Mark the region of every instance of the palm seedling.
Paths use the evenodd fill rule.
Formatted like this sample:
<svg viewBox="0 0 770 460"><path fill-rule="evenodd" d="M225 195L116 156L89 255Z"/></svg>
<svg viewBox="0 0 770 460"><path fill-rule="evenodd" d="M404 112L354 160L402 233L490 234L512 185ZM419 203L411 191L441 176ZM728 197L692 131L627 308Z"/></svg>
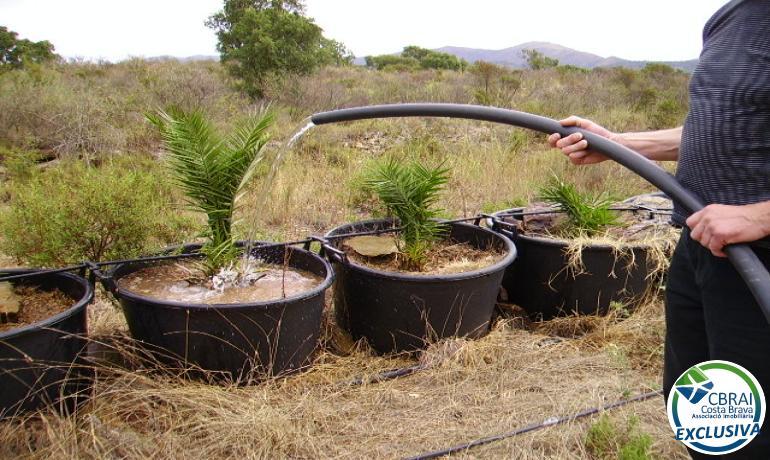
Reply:
<svg viewBox="0 0 770 460"><path fill-rule="evenodd" d="M376 164L364 180L364 187L375 195L390 214L399 220L401 228L399 250L405 255L405 268L419 270L423 268L429 251L446 227L435 220L442 212L436 207L438 197L449 180L449 169L440 165L436 167L428 167L416 162L404 164L391 159Z"/></svg>
<svg viewBox="0 0 770 460"><path fill-rule="evenodd" d="M188 113L176 110L145 115L147 119L159 129L168 155L168 161L175 183L181 188L191 208L206 213L208 228L205 234L206 241L201 250L205 257L204 268L207 275L212 275L221 268L233 262L239 253L232 235L233 217L246 185L253 175L257 164L264 156L263 149L269 138L267 131L274 121L271 113L263 112L249 119L224 138L219 137L211 125L199 111Z"/></svg>
<svg viewBox="0 0 770 460"><path fill-rule="evenodd" d="M606 194L582 194L571 184L566 183L555 174L548 183L540 189L539 194L540 198L564 212L567 217L567 224L559 230L567 237L585 236L589 237L595 235L607 227L619 224L616 214L610 208L613 202Z"/></svg>

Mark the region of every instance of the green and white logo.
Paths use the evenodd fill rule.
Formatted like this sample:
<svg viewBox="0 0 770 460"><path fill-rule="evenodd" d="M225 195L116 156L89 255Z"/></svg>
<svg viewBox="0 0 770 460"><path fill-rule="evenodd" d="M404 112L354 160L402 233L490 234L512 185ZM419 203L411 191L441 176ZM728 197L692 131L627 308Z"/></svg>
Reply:
<svg viewBox="0 0 770 460"><path fill-rule="evenodd" d="M760 384L748 370L731 362L715 360L704 362L690 368L680 376L668 396L667 410L670 424L677 440L681 441L692 449L705 454L721 455L736 451L750 442L760 431L764 418L765 397Z"/></svg>

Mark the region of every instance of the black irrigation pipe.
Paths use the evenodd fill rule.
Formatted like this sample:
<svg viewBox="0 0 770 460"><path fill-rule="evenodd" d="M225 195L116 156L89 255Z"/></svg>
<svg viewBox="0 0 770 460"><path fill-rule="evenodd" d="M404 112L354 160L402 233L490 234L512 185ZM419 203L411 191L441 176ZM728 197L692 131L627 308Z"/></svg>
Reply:
<svg viewBox="0 0 770 460"><path fill-rule="evenodd" d="M511 210L497 213L497 217L515 217L539 215L558 214L562 214L567 212L561 209L546 209L534 211L526 211L522 209L513 209ZM607 210L613 211L637 213L642 212L653 214L668 215L672 214L672 209L668 208L653 208L639 205L634 207L621 207L623 208L612 207Z"/></svg>
<svg viewBox="0 0 770 460"><path fill-rule="evenodd" d="M35 271L27 273L17 274L4 276L0 277L0 282L33 277L38 276L61 273L72 271L81 270L85 270L90 265L87 263L80 263L82 264L55 269L47 269ZM8 270L16 270L15 268Z"/></svg>
<svg viewBox="0 0 770 460"><path fill-rule="evenodd" d="M568 416L550 418L504 433L482 438L469 442L447 448L428 452L407 458L406 460L423 460L432 459L468 450L472 448L492 443L548 427L559 425L602 412L614 409L631 403L643 401L662 395L662 391L658 390L641 394L631 398L619 400L603 406L591 408Z"/></svg>
<svg viewBox="0 0 770 460"><path fill-rule="evenodd" d="M393 104L344 109L314 114L310 120L316 125L368 119L402 117L443 117L467 119L498 123L530 129L548 134L557 133L564 137L574 133L581 133L591 149L599 152L624 166L648 181L674 200L688 213L694 213L704 208L705 204L699 197L686 189L669 173L653 162L632 150L599 135L575 127L565 127L555 120L527 113L504 109L473 105L419 103L415 104ZM733 244L725 247L724 251L751 291L766 318L770 323L770 274L749 245L743 244Z"/></svg>

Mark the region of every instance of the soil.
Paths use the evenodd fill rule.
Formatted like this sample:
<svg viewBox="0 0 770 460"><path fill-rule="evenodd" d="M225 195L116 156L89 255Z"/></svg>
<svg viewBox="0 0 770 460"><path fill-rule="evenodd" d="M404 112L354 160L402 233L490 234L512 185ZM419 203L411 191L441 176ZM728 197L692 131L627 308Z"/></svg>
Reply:
<svg viewBox="0 0 770 460"><path fill-rule="evenodd" d="M297 295L315 288L322 282L321 278L310 273L276 265L266 265L260 268L261 277L252 283L230 287L220 291L211 288L209 280L204 279L194 260L150 266L132 273L118 280L118 286L139 295L160 300L206 304L225 304L248 303L276 300Z"/></svg>
<svg viewBox="0 0 770 460"><path fill-rule="evenodd" d="M17 297L19 304L19 309L18 314L12 316L8 322L0 322L0 332L3 332L38 322L51 317L68 309L76 303L72 299L61 291L55 289L50 291L43 290L36 286L26 285L14 286L11 290L11 295Z"/></svg>
<svg viewBox="0 0 770 460"><path fill-rule="evenodd" d="M494 264L503 258L505 253L497 249L480 250L468 244L451 241L437 241L427 255L428 261L421 271L404 270L401 265L403 255L397 254L374 257L362 256L343 243L343 248L351 261L364 266L384 271L404 273L419 275L436 275L462 273L477 270Z"/></svg>

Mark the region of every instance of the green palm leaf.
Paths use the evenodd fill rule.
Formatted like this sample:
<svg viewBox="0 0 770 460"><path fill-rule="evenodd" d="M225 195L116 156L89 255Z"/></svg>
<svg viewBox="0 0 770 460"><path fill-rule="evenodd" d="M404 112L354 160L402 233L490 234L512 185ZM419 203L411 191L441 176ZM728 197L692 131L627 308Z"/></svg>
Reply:
<svg viewBox="0 0 770 460"><path fill-rule="evenodd" d="M167 161L173 173L173 181L185 194L187 203L193 208L206 214L208 222L207 242L202 249L207 258L207 270L212 273L231 261L237 253L232 236L233 216L246 185L253 176L257 164L264 157L263 150L269 138L267 131L274 121L272 114L263 112L243 123L224 139L220 138L211 125L199 111L187 113L177 110L168 110L146 115L147 119L159 130L167 152Z"/></svg>
<svg viewBox="0 0 770 460"><path fill-rule="evenodd" d="M407 267L421 269L425 262L426 254L443 230L443 226L433 220L443 212L436 207L439 195L444 189L449 179L449 169L442 166L431 168L415 162L403 164L391 159L375 165L364 180L364 187L374 193L383 204L389 213L399 219L402 228L403 250L406 256Z"/></svg>

